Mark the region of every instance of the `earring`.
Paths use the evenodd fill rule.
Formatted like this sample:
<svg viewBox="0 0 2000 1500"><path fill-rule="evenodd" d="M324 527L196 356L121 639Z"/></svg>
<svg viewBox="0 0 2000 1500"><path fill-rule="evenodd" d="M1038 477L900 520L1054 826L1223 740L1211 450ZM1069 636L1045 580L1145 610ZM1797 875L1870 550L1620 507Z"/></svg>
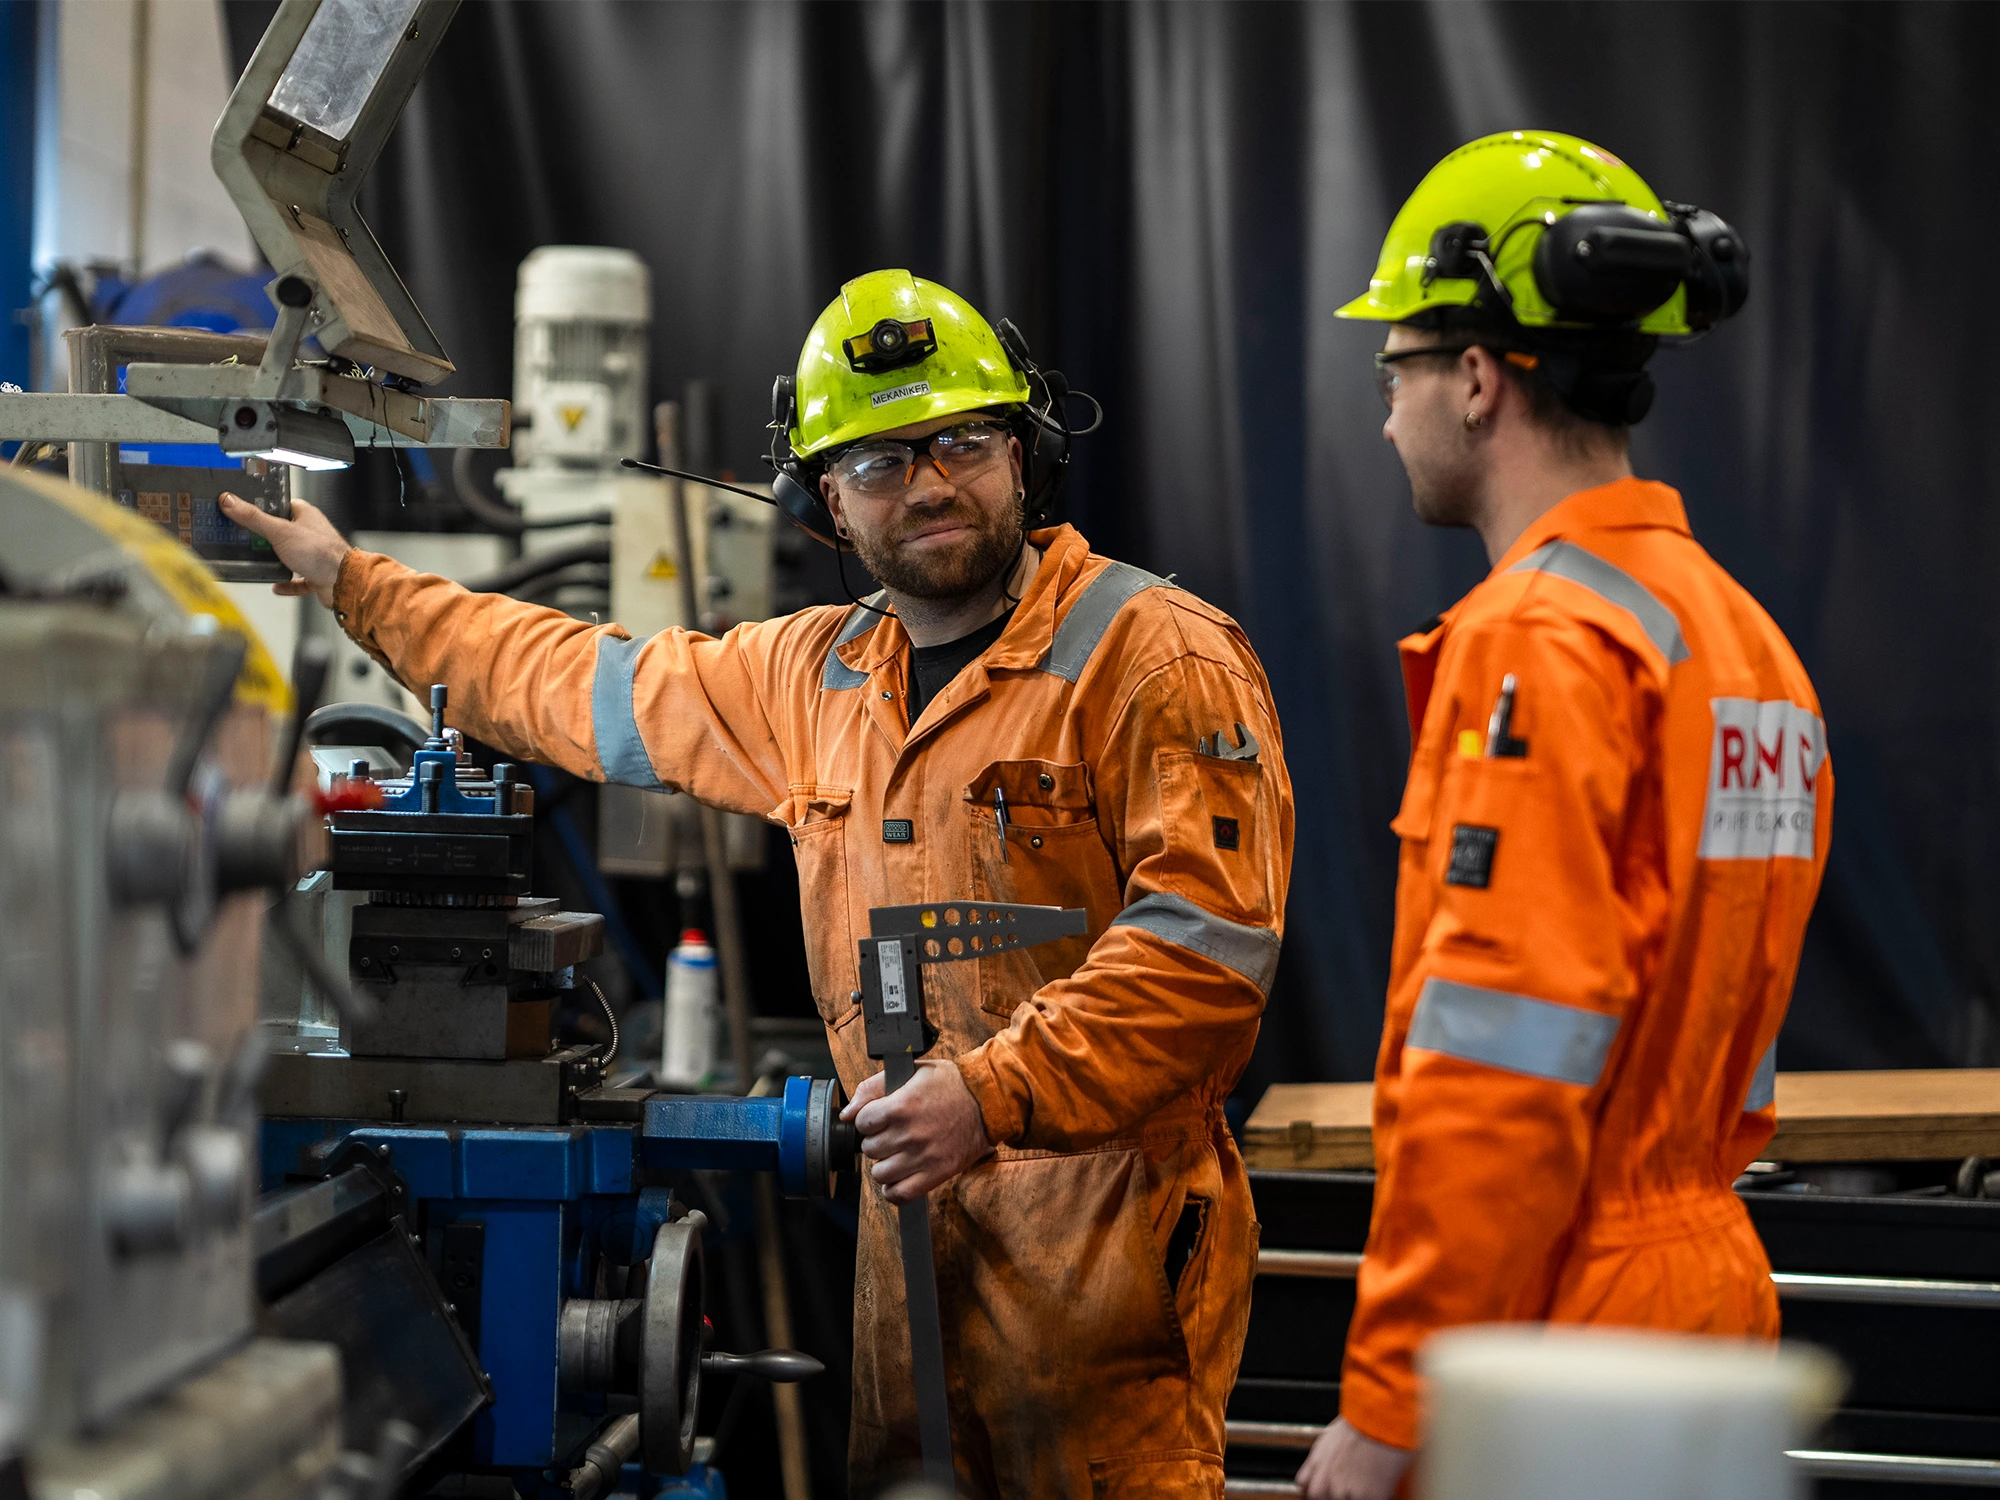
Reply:
<svg viewBox="0 0 2000 1500"><path fill-rule="evenodd" d="M1464 418L1464 426L1468 431L1477 431L1485 425L1485 418L1479 413L1475 411L1468 411Z"/></svg>

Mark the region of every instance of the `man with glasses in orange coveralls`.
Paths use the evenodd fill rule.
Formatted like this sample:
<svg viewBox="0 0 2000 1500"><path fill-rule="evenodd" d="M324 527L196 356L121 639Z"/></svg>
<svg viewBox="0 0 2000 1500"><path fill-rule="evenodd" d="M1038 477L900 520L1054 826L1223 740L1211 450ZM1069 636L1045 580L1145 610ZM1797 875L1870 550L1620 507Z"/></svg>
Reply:
<svg viewBox="0 0 2000 1500"><path fill-rule="evenodd" d="M594 779L669 788L788 827L799 867L813 989L871 1166L861 1211L850 1466L858 1488L915 1466L916 1420L894 1206L929 1193L959 1484L977 1497L1222 1496L1223 1411L1244 1339L1256 1237L1246 1173L1223 1121L1223 1103L1250 1055L1279 950L1294 816L1279 727L1261 663L1233 620L1162 579L1094 554L1073 527L1028 528L1052 498L1064 443L1060 398L1009 324L1004 341L963 298L898 270L850 281L811 330L786 407L781 500L821 540L851 548L884 587L871 601L738 626L718 640L675 628L643 640L504 597L480 595L348 546L309 504L288 523L236 502L228 516L267 538L297 576L280 591L317 594L353 638L405 683L446 682L456 726L504 752ZM863 1042L856 953L869 908L958 898L1085 908L1087 935L929 971L924 982L939 1041L910 1084L886 1099Z"/></svg>

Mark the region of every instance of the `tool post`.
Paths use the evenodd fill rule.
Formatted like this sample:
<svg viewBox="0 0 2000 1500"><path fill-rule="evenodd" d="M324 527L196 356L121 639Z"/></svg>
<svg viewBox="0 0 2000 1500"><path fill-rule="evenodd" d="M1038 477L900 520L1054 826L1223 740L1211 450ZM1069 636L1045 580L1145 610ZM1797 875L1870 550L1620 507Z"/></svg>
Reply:
<svg viewBox="0 0 2000 1500"><path fill-rule="evenodd" d="M871 909L871 936L859 942L861 991L868 1056L884 1062L885 1093L894 1093L912 1079L917 1059L935 1043L936 1031L925 1019L923 969L932 964L975 959L1087 932L1086 911L1048 906L950 901ZM899 1205L898 1215L924 1478L951 1491L955 1484L941 1326L927 1198Z"/></svg>

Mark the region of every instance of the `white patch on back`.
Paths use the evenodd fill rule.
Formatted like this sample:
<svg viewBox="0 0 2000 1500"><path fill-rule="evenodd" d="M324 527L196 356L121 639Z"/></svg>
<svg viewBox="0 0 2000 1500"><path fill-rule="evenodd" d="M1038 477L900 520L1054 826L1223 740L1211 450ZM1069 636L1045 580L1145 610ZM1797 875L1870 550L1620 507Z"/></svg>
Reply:
<svg viewBox="0 0 2000 1500"><path fill-rule="evenodd" d="M1699 859L1813 858L1815 851L1817 779L1828 757L1824 725L1816 715L1786 700L1761 701L1745 698L1718 698L1710 700L1715 729Z"/></svg>

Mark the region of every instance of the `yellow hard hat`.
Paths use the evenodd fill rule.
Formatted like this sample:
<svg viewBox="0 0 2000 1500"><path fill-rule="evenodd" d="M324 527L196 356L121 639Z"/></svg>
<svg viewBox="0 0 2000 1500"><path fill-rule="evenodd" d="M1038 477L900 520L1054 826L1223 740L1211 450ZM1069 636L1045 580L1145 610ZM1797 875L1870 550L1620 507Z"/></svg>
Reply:
<svg viewBox="0 0 2000 1500"><path fill-rule="evenodd" d="M1402 322L1439 310L1468 307L1526 329L1614 330L1639 335L1686 335L1732 316L1747 295L1749 252L1740 235L1711 212L1661 200L1635 170L1606 149L1571 135L1527 129L1490 135L1455 150L1429 172L1392 222L1367 292L1337 310L1340 317Z"/></svg>
<svg viewBox="0 0 2000 1500"><path fill-rule="evenodd" d="M872 434L939 417L1031 400L1028 380L985 318L966 300L937 283L920 280L906 270L880 270L851 280L814 323L800 356L795 379L793 421L788 436L793 455L802 459Z"/></svg>

